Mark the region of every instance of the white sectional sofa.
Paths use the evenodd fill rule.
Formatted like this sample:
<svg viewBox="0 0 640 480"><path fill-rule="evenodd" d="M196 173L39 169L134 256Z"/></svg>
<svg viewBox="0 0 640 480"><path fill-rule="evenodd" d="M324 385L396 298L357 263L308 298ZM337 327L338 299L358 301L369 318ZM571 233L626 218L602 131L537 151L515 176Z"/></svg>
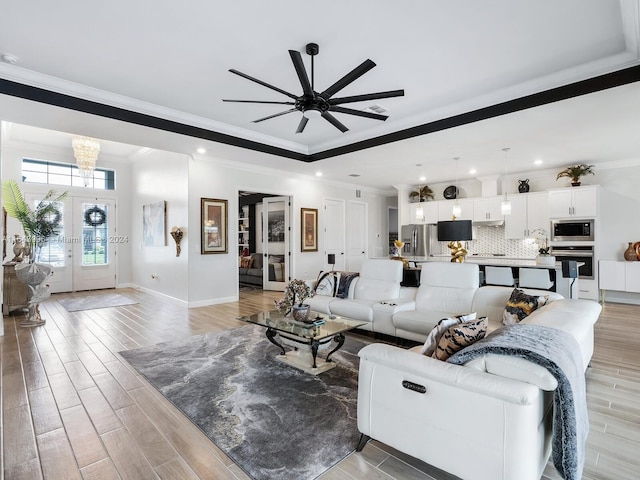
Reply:
<svg viewBox="0 0 640 480"><path fill-rule="evenodd" d="M550 455L552 424L552 396L558 382L547 370L522 358L502 355L486 355L463 365L456 365L420 355L420 346L410 350L376 342L360 350L358 398L358 428L363 434L466 480L539 480ZM502 314L513 287L477 287L473 279L475 264L423 264L422 278L424 282L417 291L415 311L397 313L392 317L397 331L414 339L421 339L440 318L448 313L465 313L476 311L479 316L488 315L490 330L501 327ZM585 370L593 353L594 325L601 311L600 304L587 300L569 300L547 291L538 291L549 296L549 302L529 315L522 322L562 329L576 339Z"/></svg>
<svg viewBox="0 0 640 480"><path fill-rule="evenodd" d="M317 295L304 301L311 306L311 310L322 313L343 316L368 322L362 329L380 333L395 334L395 329L392 324L392 318L395 313L407 309L413 309L415 305L413 298L414 290L403 290L400 285L402 278L403 264L398 261L383 259L368 259L363 262L359 276L352 281L349 289L347 298L338 298L331 296ZM411 298L402 298L404 295Z"/></svg>

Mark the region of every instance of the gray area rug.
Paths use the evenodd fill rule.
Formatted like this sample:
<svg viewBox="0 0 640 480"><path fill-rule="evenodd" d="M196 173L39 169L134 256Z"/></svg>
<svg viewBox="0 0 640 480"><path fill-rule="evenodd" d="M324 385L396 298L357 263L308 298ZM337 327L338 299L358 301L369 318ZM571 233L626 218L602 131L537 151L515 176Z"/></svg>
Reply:
<svg viewBox="0 0 640 480"><path fill-rule="evenodd" d="M72 312L85 310L106 308L126 305L137 304L138 302L130 298L120 294L112 293L88 293L84 294L75 294L71 297L55 298L55 300L63 306L67 311Z"/></svg>
<svg viewBox="0 0 640 480"><path fill-rule="evenodd" d="M366 344L348 336L343 348L332 356L339 366L316 377L275 360L279 350L265 338L265 329L251 324L240 328L191 337L181 340L138 349L120 352L125 359L196 425L254 480L272 479L303 480L315 478L355 450L359 437L356 420L357 402L358 351Z"/></svg>

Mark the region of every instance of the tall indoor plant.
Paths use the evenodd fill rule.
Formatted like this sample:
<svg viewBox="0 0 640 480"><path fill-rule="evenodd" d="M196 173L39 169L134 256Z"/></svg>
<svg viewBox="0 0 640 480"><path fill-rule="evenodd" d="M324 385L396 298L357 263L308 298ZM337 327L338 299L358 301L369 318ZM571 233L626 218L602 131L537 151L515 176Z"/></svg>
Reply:
<svg viewBox="0 0 640 480"><path fill-rule="evenodd" d="M49 287L45 282L47 277L52 273L52 266L44 264L37 264L35 260L42 246L49 238L58 233L61 217L57 204L67 196L67 192L57 196L54 191L50 190L34 209L29 206L16 182L11 179L2 183L2 194L3 204L8 215L16 219L21 223L25 235L23 252L28 258L28 262L15 264L16 277L28 286L30 291L28 314L26 320L21 322L19 326L30 327L42 325L46 322L40 316L39 303L50 296Z"/></svg>
<svg viewBox="0 0 640 480"><path fill-rule="evenodd" d="M2 182L2 194L3 204L9 216L18 220L22 225L24 232L24 245L28 247L26 253L29 257L29 263L34 263L39 250L48 239L59 232L61 216L57 203L65 199L68 191L56 196L56 192L51 189L33 210L27 203L17 183L13 179Z"/></svg>

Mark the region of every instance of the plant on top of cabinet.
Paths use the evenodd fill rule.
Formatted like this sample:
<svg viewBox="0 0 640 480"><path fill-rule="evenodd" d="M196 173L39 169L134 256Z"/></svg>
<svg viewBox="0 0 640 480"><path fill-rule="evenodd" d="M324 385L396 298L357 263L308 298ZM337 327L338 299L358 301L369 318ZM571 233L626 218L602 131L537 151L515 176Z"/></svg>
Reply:
<svg viewBox="0 0 640 480"><path fill-rule="evenodd" d="M572 186L579 186L581 182L580 181L580 177L588 175L594 175L595 173L593 170L593 165L582 164L578 164L567 167L563 170L557 174L557 180L563 177L567 177L571 178L572 182Z"/></svg>
<svg viewBox="0 0 640 480"><path fill-rule="evenodd" d="M409 197L412 202L418 201L420 202L425 201L429 198L433 200L434 198L434 194L431 188L425 185L409 193Z"/></svg>

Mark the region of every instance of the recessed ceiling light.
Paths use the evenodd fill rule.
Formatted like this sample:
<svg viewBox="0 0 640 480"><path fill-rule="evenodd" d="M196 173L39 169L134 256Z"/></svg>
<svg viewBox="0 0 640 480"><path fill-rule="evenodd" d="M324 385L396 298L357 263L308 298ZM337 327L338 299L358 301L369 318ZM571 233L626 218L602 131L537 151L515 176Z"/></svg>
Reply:
<svg viewBox="0 0 640 480"><path fill-rule="evenodd" d="M543 161L538 159L539 160L535 160L534 163L534 165L540 165L544 162Z"/></svg>
<svg viewBox="0 0 640 480"><path fill-rule="evenodd" d="M477 170L475 169L471 169L470 171L469 169L469 174L473 175L477 173Z"/></svg>
<svg viewBox="0 0 640 480"><path fill-rule="evenodd" d="M423 182L424 180L425 182L426 178L425 176L421 176L420 178L419 176L419 180Z"/></svg>
<svg viewBox="0 0 640 480"><path fill-rule="evenodd" d="M206 153L206 149L202 147L200 147L197 149L197 153L200 154L204 154Z"/></svg>
<svg viewBox="0 0 640 480"><path fill-rule="evenodd" d="M318 177L320 177L324 174L320 171L316 171L315 175Z"/></svg>

